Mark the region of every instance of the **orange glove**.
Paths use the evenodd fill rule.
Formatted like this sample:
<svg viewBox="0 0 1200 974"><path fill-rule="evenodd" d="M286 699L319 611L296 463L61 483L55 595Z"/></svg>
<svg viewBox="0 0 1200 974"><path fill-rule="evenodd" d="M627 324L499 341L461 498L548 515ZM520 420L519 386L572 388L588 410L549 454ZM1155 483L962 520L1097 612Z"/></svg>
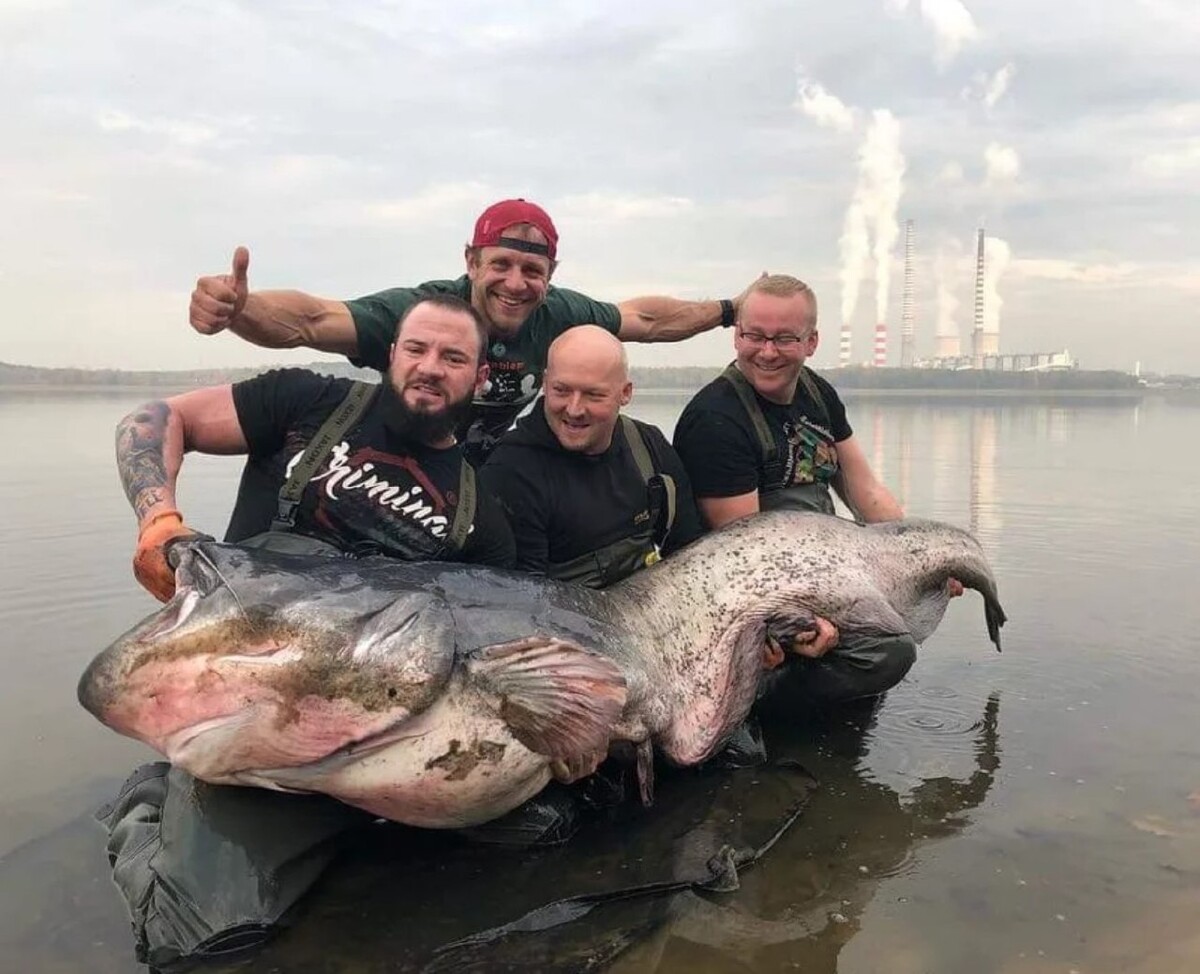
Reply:
<svg viewBox="0 0 1200 974"><path fill-rule="evenodd" d="M150 519L141 529L133 562L133 570L135 577L144 588L162 602L168 601L175 594L175 574L166 557L164 549L167 543L176 538L193 536L198 533L184 525L181 514L174 509L162 511Z"/></svg>

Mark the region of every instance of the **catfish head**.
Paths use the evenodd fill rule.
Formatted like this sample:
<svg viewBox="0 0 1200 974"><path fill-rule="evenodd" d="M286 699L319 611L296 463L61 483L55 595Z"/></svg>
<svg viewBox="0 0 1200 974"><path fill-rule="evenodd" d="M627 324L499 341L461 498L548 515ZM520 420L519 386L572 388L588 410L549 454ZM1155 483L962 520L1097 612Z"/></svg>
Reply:
<svg viewBox="0 0 1200 974"><path fill-rule="evenodd" d="M234 782L245 769L298 766L322 759L341 748L365 741L425 710L443 692L455 662L455 633L450 608L435 589L384 590L354 561L342 558L260 552L206 540L183 540L174 544L168 554L176 569L176 595L158 611L121 636L92 662L79 681L79 701L99 720L118 732L145 742L197 776L213 782Z"/></svg>

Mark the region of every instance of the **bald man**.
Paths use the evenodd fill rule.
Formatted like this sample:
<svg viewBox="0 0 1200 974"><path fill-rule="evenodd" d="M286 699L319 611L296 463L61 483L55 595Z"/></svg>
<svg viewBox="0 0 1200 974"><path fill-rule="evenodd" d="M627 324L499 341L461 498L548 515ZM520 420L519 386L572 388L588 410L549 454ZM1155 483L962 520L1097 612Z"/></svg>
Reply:
<svg viewBox="0 0 1200 974"><path fill-rule="evenodd" d="M497 496L508 514L517 544L517 568L599 588L605 587L700 537L704 529L686 473L675 451L656 427L621 415L633 394L624 346L610 331L593 325L579 325L563 333L549 346L542 401L502 439L480 472L482 486Z"/></svg>

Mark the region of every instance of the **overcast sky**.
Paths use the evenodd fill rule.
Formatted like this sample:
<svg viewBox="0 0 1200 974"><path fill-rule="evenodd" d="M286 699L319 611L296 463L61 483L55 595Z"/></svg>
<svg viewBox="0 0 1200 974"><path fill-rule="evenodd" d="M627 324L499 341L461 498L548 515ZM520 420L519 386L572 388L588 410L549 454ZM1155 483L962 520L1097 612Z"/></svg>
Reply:
<svg viewBox="0 0 1200 974"><path fill-rule="evenodd" d="M976 227L987 225L1002 351L1069 350L1085 367L1200 372L1200 5L1194 0L844 0L840 3L671 0L481 3L246 0L0 0L0 214L0 360L36 365L147 368L257 364L313 355L259 350L227 335L205 339L187 326L187 298L198 274L224 272L236 244L249 245L251 288L293 287L335 299L462 273L461 248L479 211L494 199L522 195L547 207L560 231L558 283L613 302L647 292L689 297L730 297L761 269L794 273L813 283L821 302L819 365L835 362L842 314L853 322L856 359L866 357L880 302L898 353L904 220L915 221L917 351L932 354L935 327L971 328ZM717 364L731 356L728 331L676 345L636 347L634 364Z"/></svg>

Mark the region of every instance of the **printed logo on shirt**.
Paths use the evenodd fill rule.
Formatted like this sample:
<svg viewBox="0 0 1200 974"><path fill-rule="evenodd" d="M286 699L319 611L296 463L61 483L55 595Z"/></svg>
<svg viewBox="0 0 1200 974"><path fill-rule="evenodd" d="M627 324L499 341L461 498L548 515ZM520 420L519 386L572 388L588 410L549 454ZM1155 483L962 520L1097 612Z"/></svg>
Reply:
<svg viewBox="0 0 1200 974"><path fill-rule="evenodd" d="M532 369L524 357L515 353L505 357L503 352L496 352L497 348L505 348L499 342L491 347L488 359L490 373L478 399L489 403L522 404L529 402L535 397L540 386L540 375Z"/></svg>
<svg viewBox="0 0 1200 974"><path fill-rule="evenodd" d="M447 502L416 461L406 456L397 456L368 448L360 449L351 454L349 444L344 441L334 448L324 468L310 478L309 484L318 484L318 517L325 504L354 503L367 503L417 525L436 538L444 538L448 529ZM288 462L284 475L286 479L303 454L302 448Z"/></svg>
<svg viewBox="0 0 1200 974"><path fill-rule="evenodd" d="M788 422L783 425L789 448L789 463L792 469L789 475L785 477L784 483L797 484L825 483L832 480L838 469L837 450L830 433L822 427L803 418Z"/></svg>

